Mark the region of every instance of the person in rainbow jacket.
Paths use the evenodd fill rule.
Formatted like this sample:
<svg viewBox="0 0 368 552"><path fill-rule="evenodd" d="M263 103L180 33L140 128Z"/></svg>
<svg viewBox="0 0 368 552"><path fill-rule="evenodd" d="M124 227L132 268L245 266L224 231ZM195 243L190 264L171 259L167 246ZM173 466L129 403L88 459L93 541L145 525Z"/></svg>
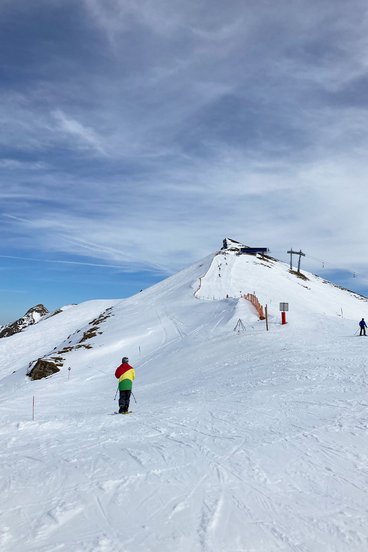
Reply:
<svg viewBox="0 0 368 552"><path fill-rule="evenodd" d="M135 379L135 371L133 367L129 365L129 359L126 357L122 357L122 362L116 370L115 372L115 376L119 381L118 387L119 389L119 413L124 414L128 413L133 380Z"/></svg>

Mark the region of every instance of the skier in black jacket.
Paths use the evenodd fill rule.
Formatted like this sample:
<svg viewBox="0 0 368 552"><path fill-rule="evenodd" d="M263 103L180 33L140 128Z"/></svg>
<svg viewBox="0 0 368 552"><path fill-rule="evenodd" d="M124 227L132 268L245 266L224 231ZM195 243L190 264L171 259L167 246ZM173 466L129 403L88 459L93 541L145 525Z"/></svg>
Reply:
<svg viewBox="0 0 368 552"><path fill-rule="evenodd" d="M367 325L363 317L362 319L359 323L360 329L360 336L364 335L365 337L366 335L366 329Z"/></svg>

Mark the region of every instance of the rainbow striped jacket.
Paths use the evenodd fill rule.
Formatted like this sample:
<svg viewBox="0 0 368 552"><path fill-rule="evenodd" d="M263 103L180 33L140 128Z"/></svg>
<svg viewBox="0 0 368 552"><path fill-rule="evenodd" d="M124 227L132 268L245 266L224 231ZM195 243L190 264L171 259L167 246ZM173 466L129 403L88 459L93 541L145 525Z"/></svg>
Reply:
<svg viewBox="0 0 368 552"><path fill-rule="evenodd" d="M115 372L115 376L119 381L119 390L132 390L132 383L135 378L135 372L134 368L127 363L123 363L117 368Z"/></svg>

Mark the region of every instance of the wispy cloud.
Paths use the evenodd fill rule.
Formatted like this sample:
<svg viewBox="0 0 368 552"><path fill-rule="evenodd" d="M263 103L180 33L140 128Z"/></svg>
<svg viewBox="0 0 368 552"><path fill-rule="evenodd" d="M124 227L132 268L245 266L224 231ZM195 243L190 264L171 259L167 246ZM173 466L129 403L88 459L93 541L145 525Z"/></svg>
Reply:
<svg viewBox="0 0 368 552"><path fill-rule="evenodd" d="M364 227L368 203L366 184L368 52L366 8L363 0L312 3L302 0L298 2L188 1L85 0L81 3L39 1L22 13L20 0L3 6L2 31L14 42L31 45L26 66L15 50L4 51L6 73L0 93L0 122L2 126L0 170L3 179L0 187L2 244L7 251L14 248L85 256L88 263L111 263L126 269L136 267L170 272L217 248L225 235L280 250L298 246L336 266L368 273Z"/></svg>
<svg viewBox="0 0 368 552"><path fill-rule="evenodd" d="M25 262L32 261L30 262L45 263L50 263L72 265L91 266L95 267L112 268L116 268L121 269L121 265L104 264L98 263L93 263L77 261L64 260L56 259L34 258L25 256L5 255L0 255L0 258L9 259L19 260Z"/></svg>
<svg viewBox="0 0 368 552"><path fill-rule="evenodd" d="M53 114L55 118L59 125L60 129L68 135L76 138L83 148L84 147L91 148L95 150L100 153L105 153L102 146L101 141L98 137L93 129L84 126L77 121L67 116L60 110L56 110Z"/></svg>

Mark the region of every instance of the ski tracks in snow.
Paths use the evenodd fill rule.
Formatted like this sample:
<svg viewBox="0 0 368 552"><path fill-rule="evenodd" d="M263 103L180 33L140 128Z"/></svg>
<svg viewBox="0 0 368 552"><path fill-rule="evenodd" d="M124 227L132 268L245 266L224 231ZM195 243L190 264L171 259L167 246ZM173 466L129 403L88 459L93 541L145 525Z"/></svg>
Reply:
<svg viewBox="0 0 368 552"><path fill-rule="evenodd" d="M358 507L366 497L365 472L366 456L347 447L344 439L339 446L335 438L341 426L299 430L298 424L287 434L276 431L256 441L256 416L244 403L241 410L223 408L219 414L213 407L220 401L215 393L200 411L191 404L171 406L158 411L135 413L130 417L94 418L94 425L70 419L67 426L61 421L20 425L17 437L8 439L9 450L16 451L20 469L18 479L14 480L10 463L5 460L1 490L8 496L8 513L2 512L1 544L4 551L57 552L127 552L168 551L228 552L259 549L259 542L266 551L323 552L306 541L312 523L320 543L329 531L333 531L338 552L350 541L350 550L365 550L364 516ZM353 517L361 528L361 535L350 532L344 515ZM351 434L352 443L367 432L366 419ZM36 490L37 478L33 476L40 471L44 474L45 486ZM21 437L33 434L34 446L23 447ZM59 430L68 427L67 437L63 445L57 434ZM315 501L318 496L326 505L323 515ZM14 517L17 521L17 538L8 527L14 526ZM351 462L357 467L357 474L349 476ZM342 507L342 492L346 495Z"/></svg>
<svg viewBox="0 0 368 552"><path fill-rule="evenodd" d="M305 343L293 344L293 350L285 350L282 342L273 344L272 354L264 357L265 337L242 348L242 337L231 335L232 350L226 342L227 355L223 354L221 338L213 338L209 347L192 343L193 371L188 371L188 358L177 369L167 360L167 381L143 386L132 416L106 416L106 397L96 394L93 404L71 403L62 394L64 388L58 383L58 404L54 405L55 395L49 393L50 404L42 406L45 418L29 423L23 402L17 415L24 420L15 424L9 414L1 428L2 448L0 489L2 498L0 541L2 552L213 552L348 552L364 552L368 549L367 508L368 418L362 371L352 361L350 379L346 367L338 365L338 344L334 364L325 362L323 371L316 367ZM170 331L162 337L182 344L182 356L187 353L185 329L175 316L175 322L168 322Z"/></svg>

